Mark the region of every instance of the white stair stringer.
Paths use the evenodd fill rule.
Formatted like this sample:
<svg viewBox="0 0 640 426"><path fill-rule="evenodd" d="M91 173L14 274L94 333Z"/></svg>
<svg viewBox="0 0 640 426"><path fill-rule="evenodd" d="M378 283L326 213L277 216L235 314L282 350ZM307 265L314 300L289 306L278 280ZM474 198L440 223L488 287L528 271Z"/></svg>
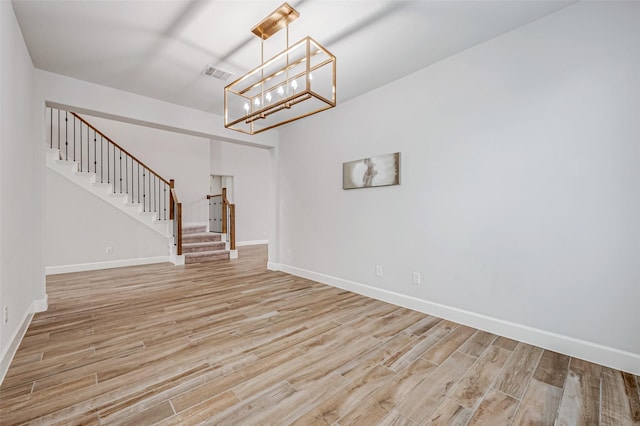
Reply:
<svg viewBox="0 0 640 426"><path fill-rule="evenodd" d="M99 198L166 238L168 243L172 246L173 220L158 220L156 213L146 212L142 212L142 205L138 203L130 203L126 193L113 193L111 184L96 182L96 177L95 173L85 172L78 172L78 162L60 160L59 150L50 148L47 157L47 166L62 176L82 187Z"/></svg>

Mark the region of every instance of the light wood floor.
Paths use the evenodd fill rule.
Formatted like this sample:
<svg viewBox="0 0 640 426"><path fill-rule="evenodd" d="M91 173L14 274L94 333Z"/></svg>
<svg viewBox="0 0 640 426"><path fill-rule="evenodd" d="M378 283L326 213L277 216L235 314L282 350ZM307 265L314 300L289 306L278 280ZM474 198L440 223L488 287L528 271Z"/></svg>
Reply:
<svg viewBox="0 0 640 426"><path fill-rule="evenodd" d="M180 267L156 265L52 276L47 279L50 310L35 317L0 389L0 424L166 425L213 424L251 425L255 424L472 425L639 425L640 407L637 377L501 337L289 275L267 271L265 247L243 248L238 260Z"/></svg>

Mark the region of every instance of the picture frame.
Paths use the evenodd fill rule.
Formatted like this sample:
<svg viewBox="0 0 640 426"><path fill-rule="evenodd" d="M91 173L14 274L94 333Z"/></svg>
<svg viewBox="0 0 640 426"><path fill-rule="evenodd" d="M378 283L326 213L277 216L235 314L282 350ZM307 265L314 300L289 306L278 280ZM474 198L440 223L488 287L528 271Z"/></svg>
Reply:
<svg viewBox="0 0 640 426"><path fill-rule="evenodd" d="M396 185L400 185L400 152L370 157L343 163L343 190Z"/></svg>

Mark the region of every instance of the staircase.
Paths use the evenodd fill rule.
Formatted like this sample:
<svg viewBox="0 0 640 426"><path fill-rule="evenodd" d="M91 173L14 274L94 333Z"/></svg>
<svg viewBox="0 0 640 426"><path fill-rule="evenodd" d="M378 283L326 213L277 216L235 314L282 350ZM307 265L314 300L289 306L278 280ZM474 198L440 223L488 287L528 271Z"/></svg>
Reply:
<svg viewBox="0 0 640 426"><path fill-rule="evenodd" d="M65 159L58 149L49 149L47 157L47 166L52 170L100 198L106 201L111 205L139 222L163 236L168 238L172 238L172 223L167 214L151 211L140 203L130 198L127 193L123 193L115 190L113 185L105 182L101 182L96 173L92 172L83 172L79 171L79 163L70 159Z"/></svg>
<svg viewBox="0 0 640 426"><path fill-rule="evenodd" d="M207 226L182 226L182 204L178 200L173 180L164 178L92 125L76 113L49 106L47 113L49 128L47 134L47 146L49 150L46 166L107 202L129 216L167 238L170 259L174 264L199 263L237 257L232 237L231 251L226 249L228 238L223 239L221 234L207 232Z"/></svg>
<svg viewBox="0 0 640 426"><path fill-rule="evenodd" d="M206 262L218 260L225 260L230 259L230 253L226 248L226 244L222 239L221 234L207 232L206 226L187 226L183 227L182 246L182 250L185 260L185 264L189 264Z"/></svg>

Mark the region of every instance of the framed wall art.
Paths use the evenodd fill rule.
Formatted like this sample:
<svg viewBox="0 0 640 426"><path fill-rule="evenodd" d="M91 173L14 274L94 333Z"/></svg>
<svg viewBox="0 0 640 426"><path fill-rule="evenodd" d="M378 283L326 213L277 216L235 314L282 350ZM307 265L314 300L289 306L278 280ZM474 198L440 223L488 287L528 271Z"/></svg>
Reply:
<svg viewBox="0 0 640 426"><path fill-rule="evenodd" d="M381 155L343 163L343 189L352 189L383 186L396 185L400 184L400 152L389 154Z"/></svg>

